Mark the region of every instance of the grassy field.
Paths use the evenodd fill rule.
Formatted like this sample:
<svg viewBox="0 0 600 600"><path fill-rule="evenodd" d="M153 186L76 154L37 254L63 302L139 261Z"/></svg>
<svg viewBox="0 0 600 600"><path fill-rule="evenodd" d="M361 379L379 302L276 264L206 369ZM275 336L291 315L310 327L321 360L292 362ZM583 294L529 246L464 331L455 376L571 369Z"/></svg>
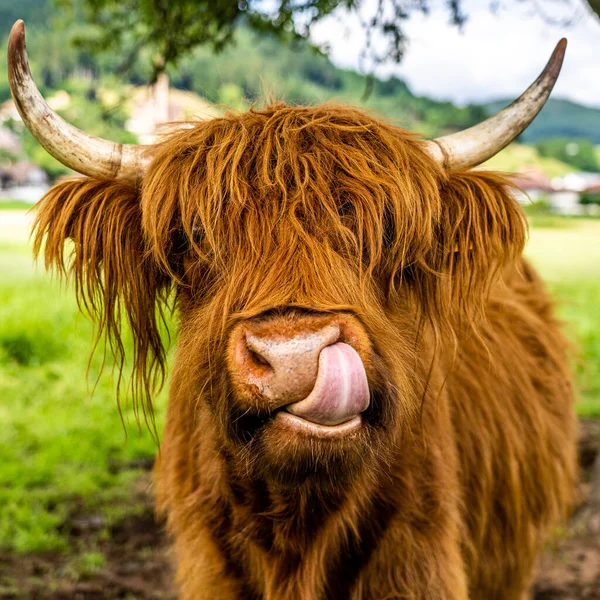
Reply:
<svg viewBox="0 0 600 600"><path fill-rule="evenodd" d="M121 425L115 398L115 381L109 370L98 380L102 358L99 352L91 361L88 379L86 373L93 331L90 322L79 314L73 295L34 267L28 242L28 227L23 211L9 210L0 213L0 548L23 552L65 549L64 525L67 516L81 510L101 513L106 528L136 508L130 505L130 489L140 472L139 465L151 459L156 452L156 444L145 428L138 428L130 410L124 410L126 433ZM161 423L164 401L157 400L157 422ZM91 388L98 379L93 395Z"/></svg>
<svg viewBox="0 0 600 600"><path fill-rule="evenodd" d="M66 529L74 514L100 514L105 533L111 524L137 510L130 502L132 488L140 473L140 466L152 460L157 446L145 428L139 429L130 410L124 410L127 437L121 425L115 399L113 375L108 371L99 379L93 395L90 389L98 377L102 357L98 355L91 360L89 379L85 377L92 334L91 324L78 313L73 295L33 266L28 241L28 218L17 206L0 213L0 549L21 552L66 550ZM573 220L551 228L532 228L528 254L547 279L559 303L559 314L567 323L569 334L579 347L576 365L580 397L577 409L583 414L600 416L600 221ZM159 430L164 414L165 394L156 403ZM82 563L103 561L92 550Z"/></svg>
<svg viewBox="0 0 600 600"><path fill-rule="evenodd" d="M600 416L600 220L565 220L552 222L554 226L550 228L531 228L527 254L543 275L558 304L558 313L565 323L568 334L575 343L577 354L575 364L579 396L578 411L583 416Z"/></svg>
<svg viewBox="0 0 600 600"><path fill-rule="evenodd" d="M514 173L530 169L537 170L541 170L547 177L561 177L575 170L573 167L562 162L557 159L546 157L541 157L536 149L532 146L520 144L515 142L511 144L482 165L485 168L491 169L503 172Z"/></svg>

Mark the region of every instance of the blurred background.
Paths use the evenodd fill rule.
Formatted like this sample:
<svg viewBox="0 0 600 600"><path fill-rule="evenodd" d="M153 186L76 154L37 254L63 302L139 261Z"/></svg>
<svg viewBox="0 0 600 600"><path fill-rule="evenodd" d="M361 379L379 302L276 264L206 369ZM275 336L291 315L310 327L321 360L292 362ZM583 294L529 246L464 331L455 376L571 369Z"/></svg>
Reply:
<svg viewBox="0 0 600 600"><path fill-rule="evenodd" d="M530 128L514 143L481 167L511 172L525 193L519 196L530 221L530 239L525 251L547 280L573 345L573 360L582 428L580 506L571 531L541 562L535 598L600 598L600 247L600 2L593 0L265 0L261 1L203 0L0 0L0 299L0 598L171 598L169 557L160 527L153 518L149 472L158 447L155 439L124 403L121 415L115 401L115 379L100 349L89 360L94 326L78 312L73 292L64 288L33 263L29 235L36 202L57 179L70 173L41 148L23 126L10 95L4 57L9 30L16 19L26 20L29 57L35 79L52 108L72 123L89 133L120 142L151 142L174 121L212 118L229 109L242 110L273 97L294 104L313 104L333 100L372 109L401 126L431 137L472 126L516 98L536 78L561 36L570 39L565 63L553 96ZM157 429L160 433L165 407L165 393L155 400Z"/></svg>

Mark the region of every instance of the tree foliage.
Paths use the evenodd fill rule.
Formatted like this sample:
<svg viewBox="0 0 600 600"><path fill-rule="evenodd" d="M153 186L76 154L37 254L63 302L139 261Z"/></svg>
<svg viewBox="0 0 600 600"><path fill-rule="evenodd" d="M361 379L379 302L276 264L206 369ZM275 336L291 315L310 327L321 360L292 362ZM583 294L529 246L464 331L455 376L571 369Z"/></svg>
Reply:
<svg viewBox="0 0 600 600"><path fill-rule="evenodd" d="M582 192L580 195L580 204L585 205L600 205L600 193L586 192ZM598 486L599 491L600 490L600 486Z"/></svg>
<svg viewBox="0 0 600 600"><path fill-rule="evenodd" d="M80 45L96 50L119 47L123 52L121 71L127 70L134 61L142 48L151 48L152 73L154 78L169 65L175 65L196 47L205 45L215 51L223 50L234 38L237 26L244 21L251 30L291 40L307 39L312 26L325 17L339 11L352 11L360 16L367 40L363 53L375 64L387 61L401 62L407 37L405 30L406 19L416 12L427 14L433 10L445 10L451 24L461 27L469 20L464 0L375 0L372 11L365 17L364 0L219 0L83 0L54 0L57 4L89 25L77 38ZM554 0L554 4L561 4L563 17L558 19L550 14L547 4L531 0L506 0L515 3L530 4L541 17L550 22L568 23L583 5L600 15L600 0ZM492 11L507 4L498 0L484 0ZM372 44L375 34L383 44Z"/></svg>
<svg viewBox="0 0 600 600"><path fill-rule="evenodd" d="M358 11L363 2L359 0L277 0L271 3L260 0L180 0L173 2L166 0L55 0L60 7L69 11L71 17L82 19L90 26L75 39L82 46L96 50L119 47L125 52L121 69L126 70L136 59L141 48L152 48L152 66L154 78L169 65L176 65L197 46L206 46L215 51L223 50L234 38L237 26L243 22L251 29L262 34L268 33L291 42L306 39L315 23L339 9ZM404 51L405 35L402 23L414 12L428 13L439 2L435 0L378 0L376 11L363 24L367 32L367 44L364 50L374 62L401 61ZM466 19L461 8L461 0L447 0L443 5L454 25L462 25ZM385 42L383 50L375 50L371 43L371 34L376 31Z"/></svg>

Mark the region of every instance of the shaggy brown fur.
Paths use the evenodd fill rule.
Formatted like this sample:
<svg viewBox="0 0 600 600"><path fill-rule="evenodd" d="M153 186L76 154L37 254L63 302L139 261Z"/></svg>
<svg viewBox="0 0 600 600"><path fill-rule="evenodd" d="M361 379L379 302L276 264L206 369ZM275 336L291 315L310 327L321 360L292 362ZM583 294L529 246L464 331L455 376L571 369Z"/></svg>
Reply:
<svg viewBox="0 0 600 600"><path fill-rule="evenodd" d="M180 327L167 421L156 472L159 510L167 515L178 558L178 579L182 598L289 600L346 599L521 599L527 591L536 553L568 508L575 474L575 421L563 339L541 282L521 257L526 233L524 218L503 176L483 171L444 172L426 153L419 138L355 110L333 105L298 109L280 104L195 125L161 143L139 189L117 181L78 179L61 183L46 195L37 218L36 250L45 242L46 265L71 271L82 307L94 314L122 364L121 316L128 318L135 342L133 392L142 406L164 374L165 355L160 336L161 309L174 287ZM334 319L357 331L355 343L367 369L372 401L359 432L340 441L310 440L278 430L262 407L245 408L227 370L230 332L251 319L290 336ZM62 253L66 238L74 240L72 263Z"/></svg>

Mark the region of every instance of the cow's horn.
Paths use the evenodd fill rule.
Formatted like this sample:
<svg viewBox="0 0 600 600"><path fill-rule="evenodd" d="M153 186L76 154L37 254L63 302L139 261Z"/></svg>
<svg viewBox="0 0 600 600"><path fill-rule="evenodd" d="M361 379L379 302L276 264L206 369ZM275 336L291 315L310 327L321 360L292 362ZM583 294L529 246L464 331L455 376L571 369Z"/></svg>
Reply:
<svg viewBox="0 0 600 600"><path fill-rule="evenodd" d="M544 70L534 83L514 102L490 118L468 129L427 142L427 149L432 156L448 170L475 167L493 156L506 146L525 130L545 104L553 88L561 68L567 43L563 37L557 45Z"/></svg>
<svg viewBox="0 0 600 600"><path fill-rule="evenodd" d="M66 122L49 107L34 83L30 70L26 51L24 22L20 20L14 24L10 34L8 48L8 76L10 88L17 108L26 126L41 145L54 157L67 167L85 175L103 178L117 178L133 181L140 179L148 159L145 152L150 147L131 144L119 144L89 135Z"/></svg>

